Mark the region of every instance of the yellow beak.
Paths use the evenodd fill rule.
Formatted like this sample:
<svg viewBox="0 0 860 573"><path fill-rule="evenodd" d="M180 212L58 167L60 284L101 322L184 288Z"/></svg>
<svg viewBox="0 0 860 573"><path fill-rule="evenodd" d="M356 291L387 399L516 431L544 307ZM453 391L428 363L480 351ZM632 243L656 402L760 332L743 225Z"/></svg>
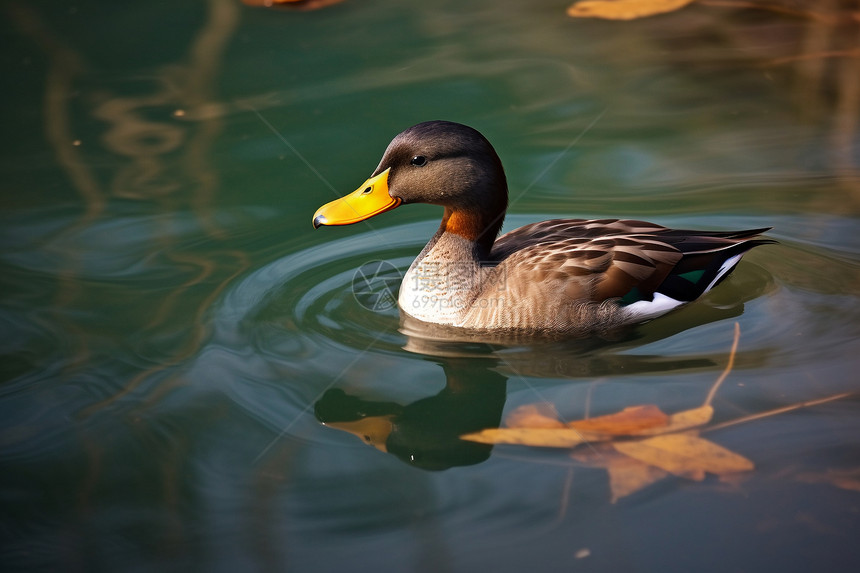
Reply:
<svg viewBox="0 0 860 573"><path fill-rule="evenodd" d="M315 229L323 225L349 225L369 218L396 207L401 203L400 199L389 196L388 179L390 168L364 182L357 190L343 197L328 203L319 208L313 216L313 223Z"/></svg>

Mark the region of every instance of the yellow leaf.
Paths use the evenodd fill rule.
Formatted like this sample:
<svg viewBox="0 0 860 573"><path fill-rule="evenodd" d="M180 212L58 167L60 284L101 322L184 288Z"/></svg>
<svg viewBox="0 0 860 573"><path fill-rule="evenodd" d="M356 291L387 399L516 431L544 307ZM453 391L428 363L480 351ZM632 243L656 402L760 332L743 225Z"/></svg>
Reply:
<svg viewBox="0 0 860 573"><path fill-rule="evenodd" d="M694 0L586 0L569 6L567 13L571 17L592 17L615 20L628 20L646 17L677 10L691 3Z"/></svg>
<svg viewBox="0 0 860 573"><path fill-rule="evenodd" d="M653 405L632 406L613 414L572 422L566 426L562 423L544 414L554 410L550 404L521 406L508 417L509 428L492 428L462 436L466 440L491 444L509 444L542 447L568 448L589 442L600 442L623 436L650 436L679 431L706 424L711 418L713 410L710 406L704 406L668 416Z"/></svg>
<svg viewBox="0 0 860 573"><path fill-rule="evenodd" d="M554 406L546 401L541 403L524 405L517 408L508 415L506 419L506 426L513 428L562 428L566 425L558 419L558 415Z"/></svg>
<svg viewBox="0 0 860 573"><path fill-rule="evenodd" d="M634 493L666 477L667 472L657 467L639 461L633 458L618 457L606 467L610 481L610 488L612 496L612 503L626 496Z"/></svg>
<svg viewBox="0 0 860 573"><path fill-rule="evenodd" d="M754 466L751 461L714 443L690 433L676 433L633 441L617 442L612 444L617 451L647 464L655 466L675 475L697 480L703 479L705 472L720 475L736 472L752 470Z"/></svg>
<svg viewBox="0 0 860 573"><path fill-rule="evenodd" d="M675 413L668 416L668 421L663 427L645 428L635 433L635 435L640 436L659 435L686 430L704 425L711 421L713 414L713 407L706 405L700 407Z"/></svg>
<svg viewBox="0 0 860 573"><path fill-rule="evenodd" d="M571 422L569 426L586 433L597 433L617 436L638 434L646 430L663 427L669 422L670 417L653 405L641 405L626 408L617 413Z"/></svg>
<svg viewBox="0 0 860 573"><path fill-rule="evenodd" d="M621 454L614 450L607 444L601 444L595 448L581 449L571 452L571 457L581 463L590 467L605 469L608 474L613 503L622 498L632 494L666 477L667 472L659 468Z"/></svg>
<svg viewBox="0 0 860 573"><path fill-rule="evenodd" d="M480 432L463 435L460 439L489 444L510 444L540 447L568 448L576 446L588 441L593 441L591 436L586 438L581 432L571 428L490 428Z"/></svg>

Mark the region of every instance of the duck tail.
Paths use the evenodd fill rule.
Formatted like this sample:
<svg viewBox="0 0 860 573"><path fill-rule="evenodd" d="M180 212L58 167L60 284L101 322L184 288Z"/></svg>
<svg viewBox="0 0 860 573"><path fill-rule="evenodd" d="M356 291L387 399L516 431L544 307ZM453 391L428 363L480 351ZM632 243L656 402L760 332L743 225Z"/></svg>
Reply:
<svg viewBox="0 0 860 573"><path fill-rule="evenodd" d="M699 239L704 241L726 239L733 240L748 239L759 236L773 228L771 226L762 228L733 231L709 231L687 230L666 229L656 233L660 237L668 242L678 246L678 243L685 243L694 242ZM773 243L777 241L769 239L757 239L766 242Z"/></svg>
<svg viewBox="0 0 860 573"><path fill-rule="evenodd" d="M655 291L672 299L684 302L692 301L706 293L724 280L734 269L745 253L759 245L777 243L774 240L756 237L768 228L726 233L701 233L675 245L684 255Z"/></svg>

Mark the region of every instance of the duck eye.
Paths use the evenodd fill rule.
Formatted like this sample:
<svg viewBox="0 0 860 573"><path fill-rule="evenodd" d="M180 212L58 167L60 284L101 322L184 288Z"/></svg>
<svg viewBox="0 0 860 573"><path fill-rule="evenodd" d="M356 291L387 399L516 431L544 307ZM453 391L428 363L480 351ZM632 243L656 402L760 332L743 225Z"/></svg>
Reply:
<svg viewBox="0 0 860 573"><path fill-rule="evenodd" d="M411 160L411 164L417 166L422 166L426 165L427 161L426 157L425 156L417 155L419 156L414 156Z"/></svg>

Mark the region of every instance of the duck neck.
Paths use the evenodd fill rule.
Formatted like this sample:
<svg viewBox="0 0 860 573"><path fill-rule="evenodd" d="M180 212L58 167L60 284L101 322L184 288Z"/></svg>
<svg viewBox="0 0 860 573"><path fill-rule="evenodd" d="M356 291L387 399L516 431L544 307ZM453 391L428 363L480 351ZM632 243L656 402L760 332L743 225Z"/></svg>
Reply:
<svg viewBox="0 0 860 573"><path fill-rule="evenodd" d="M450 207L446 207L437 235L452 234L475 244L479 252L479 256L484 259L488 256L494 242L503 224L506 205L502 205L499 209L488 210L466 209L454 209Z"/></svg>
<svg viewBox="0 0 860 573"><path fill-rule="evenodd" d="M489 252L478 242L446 229L444 220L443 224L428 244L411 265L402 281L398 301L402 311L422 321L439 324L457 325L469 309L479 289L481 273L481 263Z"/></svg>
<svg viewBox="0 0 860 573"><path fill-rule="evenodd" d="M502 226L507 205L507 189L502 180L503 193L480 193L480 200L472 204L454 207L446 205L439 229L415 260L405 275L401 285L398 302L402 311L420 320L437 324L459 325L480 292L483 275L482 265L490 258L491 248Z"/></svg>

